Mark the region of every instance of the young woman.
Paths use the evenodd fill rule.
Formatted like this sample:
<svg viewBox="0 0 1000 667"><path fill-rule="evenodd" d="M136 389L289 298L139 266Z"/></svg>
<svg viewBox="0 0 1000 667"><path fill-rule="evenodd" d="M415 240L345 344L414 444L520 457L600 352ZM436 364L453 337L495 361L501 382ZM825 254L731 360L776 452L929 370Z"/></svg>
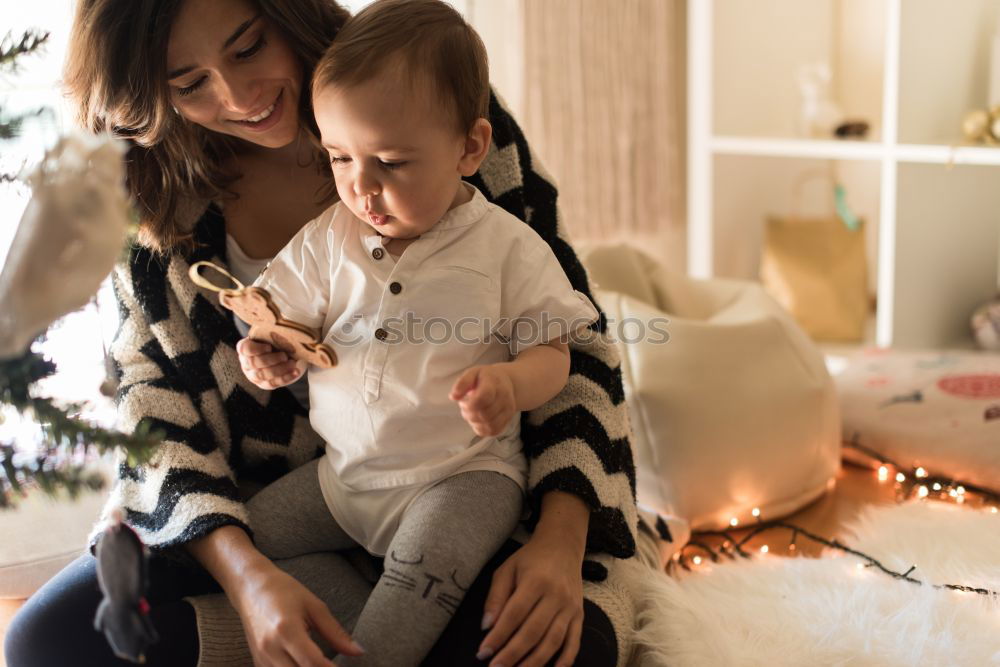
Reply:
<svg viewBox="0 0 1000 667"><path fill-rule="evenodd" d="M153 462L140 468L122 466L109 503L124 508L127 521L152 549L150 612L162 639L146 655L150 665L232 664L327 665L309 634L312 630L341 652L353 652L348 634L379 574L379 563L363 554L315 553L272 563L254 548L245 499L264 486L322 453L322 442L309 426L300 386L265 392L253 386L240 371L235 345L241 336L232 317L186 279L189 264L208 259L250 278L333 199L329 167L316 145L308 88L313 67L347 16L332 0L79 0L65 78L85 127L129 138L128 185L142 219L142 244L113 275L123 320L112 351L120 372L119 407L126 427L147 419L166 434ZM560 395L522 418L522 436L529 465L530 533L519 529L484 569L431 653L427 664L480 664L477 653L493 665L622 664L630 651L633 609L618 558L629 558L635 550L634 473L617 355L605 336L600 318L589 341L572 344L570 381ZM90 626L98 598L93 557L85 554L29 599L9 629L5 649L9 665L115 664L105 642ZM489 102L494 145L471 182L491 200L525 221L549 243L575 288L589 295L586 276L558 226L555 188L536 162L519 128L495 96Z"/></svg>

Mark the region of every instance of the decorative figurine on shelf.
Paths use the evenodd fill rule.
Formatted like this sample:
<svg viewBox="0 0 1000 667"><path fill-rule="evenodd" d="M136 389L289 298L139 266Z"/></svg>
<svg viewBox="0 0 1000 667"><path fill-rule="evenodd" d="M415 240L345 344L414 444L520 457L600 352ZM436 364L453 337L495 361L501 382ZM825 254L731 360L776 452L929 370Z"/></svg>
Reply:
<svg viewBox="0 0 1000 667"><path fill-rule="evenodd" d="M158 641L158 635L149 617L149 606L145 598L148 581L146 549L135 532L122 521L121 512L117 511L110 524L99 537L96 549L98 583L103 596L94 620L94 629L103 632L116 656L134 663L145 663L145 647Z"/></svg>
<svg viewBox="0 0 1000 667"><path fill-rule="evenodd" d="M977 343L983 350L1000 351L1000 294L995 299L984 304L975 311L971 319L971 326L974 337Z"/></svg>
<svg viewBox="0 0 1000 667"><path fill-rule="evenodd" d="M1000 106L994 106L988 111L979 109L968 112L963 119L962 128L963 138L969 142L990 145L997 145L1000 141Z"/></svg>
<svg viewBox="0 0 1000 667"><path fill-rule="evenodd" d="M846 120L834 127L834 136L839 139L853 139L862 140L866 138L870 127L869 122L862 120Z"/></svg>
<svg viewBox="0 0 1000 667"><path fill-rule="evenodd" d="M251 326L248 337L252 339L267 342L294 358L321 368L330 368L336 365L337 357L332 348L322 342L317 331L300 323L285 318L266 290L251 286L247 287L222 268L210 262L201 261L190 266L189 276L193 282L202 287L219 293L220 304L232 311L245 322ZM202 277L199 270L203 267L209 267L222 274L234 284L236 288L221 288Z"/></svg>
<svg viewBox="0 0 1000 667"><path fill-rule="evenodd" d="M833 135L834 130L843 120L843 114L840 108L830 97L830 84L832 76L829 64L825 62L818 62L800 65L797 78L802 101L799 132L802 136L810 138L828 138Z"/></svg>
<svg viewBox="0 0 1000 667"><path fill-rule="evenodd" d="M799 132L802 137L825 139L831 138L860 140L866 138L871 125L866 120L845 118L842 110L831 98L829 90L832 77L830 66L825 61L800 65L798 72L798 82L802 101Z"/></svg>

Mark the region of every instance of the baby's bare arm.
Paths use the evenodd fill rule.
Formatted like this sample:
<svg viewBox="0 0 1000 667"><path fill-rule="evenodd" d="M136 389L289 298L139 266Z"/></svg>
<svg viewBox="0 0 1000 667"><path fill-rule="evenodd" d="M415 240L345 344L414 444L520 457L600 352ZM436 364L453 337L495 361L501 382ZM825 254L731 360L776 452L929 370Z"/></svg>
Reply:
<svg viewBox="0 0 1000 667"><path fill-rule="evenodd" d="M556 341L523 350L513 361L470 368L455 382L449 397L458 403L463 417L479 436L499 435L506 429L515 412L533 409L545 403L561 391L568 378L570 359L567 345Z"/></svg>
<svg viewBox="0 0 1000 667"><path fill-rule="evenodd" d="M516 407L520 411L529 411L541 406L557 395L564 387L568 379L570 363L570 356L567 344L557 340L548 343L537 345L524 350L513 360L501 365L506 367L513 385Z"/></svg>

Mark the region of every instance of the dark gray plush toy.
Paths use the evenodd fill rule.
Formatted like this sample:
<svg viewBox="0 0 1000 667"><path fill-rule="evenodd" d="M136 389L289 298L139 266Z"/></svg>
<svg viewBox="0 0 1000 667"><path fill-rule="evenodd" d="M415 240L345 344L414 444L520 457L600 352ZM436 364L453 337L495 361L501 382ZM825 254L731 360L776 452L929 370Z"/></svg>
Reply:
<svg viewBox="0 0 1000 667"><path fill-rule="evenodd" d="M148 615L149 609L145 596L148 580L146 550L136 533L118 519L101 534L96 549L98 582L104 597L98 608L94 621L94 629L103 632L116 656L134 663L145 663L145 648L159 639Z"/></svg>

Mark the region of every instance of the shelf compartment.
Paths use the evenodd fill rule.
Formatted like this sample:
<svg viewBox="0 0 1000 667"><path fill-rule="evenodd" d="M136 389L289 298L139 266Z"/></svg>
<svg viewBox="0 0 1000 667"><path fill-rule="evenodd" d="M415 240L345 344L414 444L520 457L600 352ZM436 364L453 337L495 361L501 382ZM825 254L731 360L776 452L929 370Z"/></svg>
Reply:
<svg viewBox="0 0 1000 667"><path fill-rule="evenodd" d="M866 120L870 125L869 139L879 139L882 118L883 76L885 53L886 0L715 0L711 16L711 111L713 132L718 135L765 137L800 137L801 97L798 80L799 66L825 61L831 68L830 98L838 104L845 118Z"/></svg>
<svg viewBox="0 0 1000 667"><path fill-rule="evenodd" d="M916 348L937 347L967 347L971 340L969 318L976 307L996 295L998 287L998 266L1000 262L1000 190L995 186L1000 178L1000 168L991 167L947 170L937 165L900 165L897 185L899 193L895 234L896 249L892 285L893 294L892 339L895 346Z"/></svg>
<svg viewBox="0 0 1000 667"><path fill-rule="evenodd" d="M945 144L962 139L962 121L968 111L987 108L990 43L1000 17L1000 4L993 0L962 0L958 2L945 2L941 0L905 0L901 5L900 23L899 99L898 140L905 144Z"/></svg>
<svg viewBox="0 0 1000 667"><path fill-rule="evenodd" d="M758 279L765 224L767 217L795 215L809 217L833 215L830 173L831 163L827 160L749 156L719 155L713 161L716 185L712 204L714 213L713 246L714 273L718 276L754 280ZM833 164L838 180L845 185L849 204L856 215L865 219L870 293L875 294L876 285L880 188L880 170L877 161L838 161Z"/></svg>

